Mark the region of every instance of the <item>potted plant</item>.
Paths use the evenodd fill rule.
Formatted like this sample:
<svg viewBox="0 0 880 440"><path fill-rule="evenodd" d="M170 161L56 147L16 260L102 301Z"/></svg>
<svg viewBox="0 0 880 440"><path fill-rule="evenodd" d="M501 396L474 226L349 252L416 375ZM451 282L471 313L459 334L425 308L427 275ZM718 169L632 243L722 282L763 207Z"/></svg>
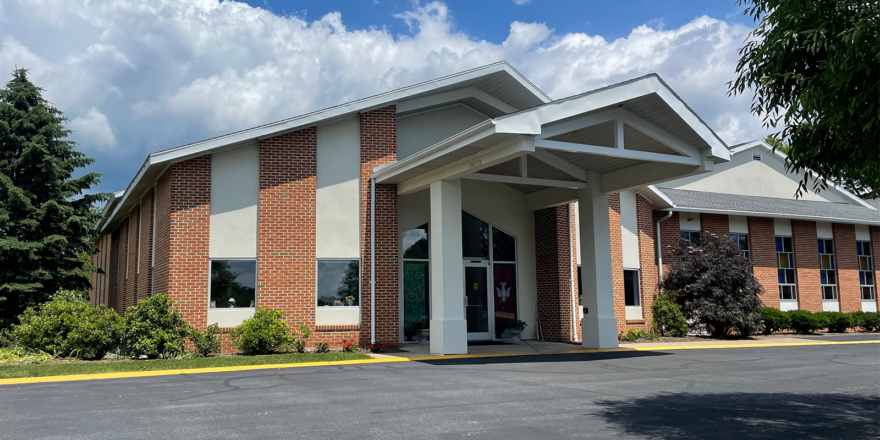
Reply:
<svg viewBox="0 0 880 440"><path fill-rule="evenodd" d="M507 331L511 336L511 341L518 341L520 340L519 336L527 325L525 321L513 319L509 319L505 321L505 327Z"/></svg>
<svg viewBox="0 0 880 440"><path fill-rule="evenodd" d="M429 323L427 319L413 323L413 328L414 332L420 336L419 344L428 344L429 342L430 332Z"/></svg>

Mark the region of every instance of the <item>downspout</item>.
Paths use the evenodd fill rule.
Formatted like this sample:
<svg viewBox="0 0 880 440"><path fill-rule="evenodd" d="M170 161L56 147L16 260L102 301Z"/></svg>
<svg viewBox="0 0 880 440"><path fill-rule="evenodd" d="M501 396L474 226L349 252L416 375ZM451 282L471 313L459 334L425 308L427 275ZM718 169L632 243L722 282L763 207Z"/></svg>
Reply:
<svg viewBox="0 0 880 440"><path fill-rule="evenodd" d="M572 234L572 222L573 208L571 204L569 206L568 227L571 239L569 241L569 247L570 259L569 263L570 271L570 283L572 311L572 328L575 342L578 342L578 335L577 331L579 311L578 310L576 300L576 291L577 287L574 281L574 269L573 267L577 260L574 254L574 242L577 238L577 234Z"/></svg>
<svg viewBox="0 0 880 440"><path fill-rule="evenodd" d="M658 220L656 224L657 232L657 244L658 266L659 279L662 283L663 273L662 247L661 240L661 223L667 220L672 216L673 212L670 210L666 216Z"/></svg>
<svg viewBox="0 0 880 440"><path fill-rule="evenodd" d="M371 314L370 318L371 340L371 344L375 344L375 312L376 308L375 293L375 257L376 253L375 248L375 184L376 186L375 178L371 178L371 198L370 202L371 206L370 211L371 218L370 220L371 226L370 239L371 243L370 248L371 252L370 259L370 280Z"/></svg>

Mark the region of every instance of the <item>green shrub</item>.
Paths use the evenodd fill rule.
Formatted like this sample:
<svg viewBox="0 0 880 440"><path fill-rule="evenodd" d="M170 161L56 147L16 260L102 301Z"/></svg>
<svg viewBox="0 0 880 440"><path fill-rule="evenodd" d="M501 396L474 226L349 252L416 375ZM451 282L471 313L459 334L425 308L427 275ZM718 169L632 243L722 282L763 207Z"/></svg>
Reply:
<svg viewBox="0 0 880 440"><path fill-rule="evenodd" d="M668 291L662 291L651 306L653 318L653 330L662 335L667 335L677 337L687 336L688 330L687 322L676 300L674 292Z"/></svg>
<svg viewBox="0 0 880 440"><path fill-rule="evenodd" d="M265 354L289 351L294 345L295 339L288 324L284 319L282 311L258 308L253 317L246 320L230 332L234 344L239 351L245 354Z"/></svg>
<svg viewBox="0 0 880 440"><path fill-rule="evenodd" d="M863 328L866 332L875 332L880 330L880 313L876 312L865 312L862 317L859 326Z"/></svg>
<svg viewBox="0 0 880 440"><path fill-rule="evenodd" d="M294 333L294 350L298 353L305 353L306 343L311 333L311 329L307 326L302 323L299 327L298 331Z"/></svg>
<svg viewBox="0 0 880 440"><path fill-rule="evenodd" d="M827 312L823 314L824 318L824 323L829 332L841 333L846 332L849 328L855 328L853 316L848 313L834 312Z"/></svg>
<svg viewBox="0 0 880 440"><path fill-rule="evenodd" d="M759 296L764 290L754 274L751 262L743 256L738 247L726 236L704 233L700 237L700 246L695 246L684 240L680 240L678 246L673 249L673 253L677 258L665 273L661 285L661 289L676 292L675 298L692 329L706 330L714 337L724 337L734 332L744 335L752 334L761 328L761 301Z"/></svg>
<svg viewBox="0 0 880 440"><path fill-rule="evenodd" d="M329 345L326 343L319 342L316 346L316 352L319 353L329 353L330 351Z"/></svg>
<svg viewBox="0 0 880 440"><path fill-rule="evenodd" d="M791 324L789 315L787 312L783 312L778 309L769 307L765 307L761 310L761 314L763 323L763 334L768 335L774 332L790 329Z"/></svg>
<svg viewBox="0 0 880 440"><path fill-rule="evenodd" d="M659 338L655 333L651 332L652 333L645 332L641 330L635 329L630 329L626 332L621 332L619 335L619 341L626 342L633 342L641 339L658 340Z"/></svg>
<svg viewBox="0 0 880 440"><path fill-rule="evenodd" d="M174 303L166 294L158 294L142 300L127 309L124 319L125 335L125 341L129 354L135 357L146 356L152 359L159 356L166 357L176 357L183 353L185 341L190 332L190 326L186 322Z"/></svg>
<svg viewBox="0 0 880 440"><path fill-rule="evenodd" d="M790 323L790 327L793 331L804 334L808 334L823 327L821 318L815 314L811 312L803 310L795 310L787 312Z"/></svg>
<svg viewBox="0 0 880 440"><path fill-rule="evenodd" d="M114 311L103 306L93 307L76 292L62 290L57 293L47 302L37 308L29 307L19 317L20 324L13 327L13 334L18 343L26 349L40 351L62 357L75 357L87 359L99 359L120 343L121 335L120 317Z"/></svg>
<svg viewBox="0 0 880 440"><path fill-rule="evenodd" d="M199 331L193 327L190 332L189 337L195 348L197 353L202 357L206 357L221 351L221 343L218 324L214 323L214 324L209 325L205 331Z"/></svg>

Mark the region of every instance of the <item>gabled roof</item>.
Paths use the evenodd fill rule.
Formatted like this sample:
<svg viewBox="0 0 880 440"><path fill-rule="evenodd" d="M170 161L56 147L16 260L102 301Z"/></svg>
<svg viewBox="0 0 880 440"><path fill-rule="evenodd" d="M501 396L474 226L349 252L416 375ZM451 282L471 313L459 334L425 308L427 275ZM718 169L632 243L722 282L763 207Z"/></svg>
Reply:
<svg viewBox="0 0 880 440"><path fill-rule="evenodd" d="M504 60L495 63L395 90L291 118L185 145L149 154L141 168L120 198L116 197L104 207L109 215L104 215L97 226L98 230L103 230L124 217L138 203L141 196L154 185L169 164L205 154L212 151L309 127L401 102L418 99L437 94L468 88L476 89L478 93L487 94L486 88L494 100L500 96L516 108L527 108L551 102L550 98Z"/></svg>
<svg viewBox="0 0 880 440"><path fill-rule="evenodd" d="M774 148L763 140L753 140L753 141L742 143L731 147L730 152L732 156L757 147L761 149L765 152L773 154L784 161L787 159L787 155L781 151ZM850 192L841 186L828 182L828 188L833 190L845 198L850 200L855 204L870 208L877 208L870 203Z"/></svg>
<svg viewBox="0 0 880 440"><path fill-rule="evenodd" d="M801 219L803 220L840 222L862 224L880 225L880 212L876 209L842 203L811 201L716 193L697 191L650 187L656 194L672 206L668 211L697 212L709 212L733 215Z"/></svg>

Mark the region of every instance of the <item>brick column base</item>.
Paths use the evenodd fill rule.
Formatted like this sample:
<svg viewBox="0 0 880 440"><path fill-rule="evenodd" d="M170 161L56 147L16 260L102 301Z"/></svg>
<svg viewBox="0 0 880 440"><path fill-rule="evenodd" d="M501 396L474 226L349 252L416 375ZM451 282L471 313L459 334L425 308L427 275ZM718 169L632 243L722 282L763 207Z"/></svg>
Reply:
<svg viewBox="0 0 880 440"><path fill-rule="evenodd" d="M550 341L567 342L573 339L572 331L570 245L571 235L569 227L569 218L570 210L567 205L535 211L536 270L538 313L544 339Z"/></svg>

